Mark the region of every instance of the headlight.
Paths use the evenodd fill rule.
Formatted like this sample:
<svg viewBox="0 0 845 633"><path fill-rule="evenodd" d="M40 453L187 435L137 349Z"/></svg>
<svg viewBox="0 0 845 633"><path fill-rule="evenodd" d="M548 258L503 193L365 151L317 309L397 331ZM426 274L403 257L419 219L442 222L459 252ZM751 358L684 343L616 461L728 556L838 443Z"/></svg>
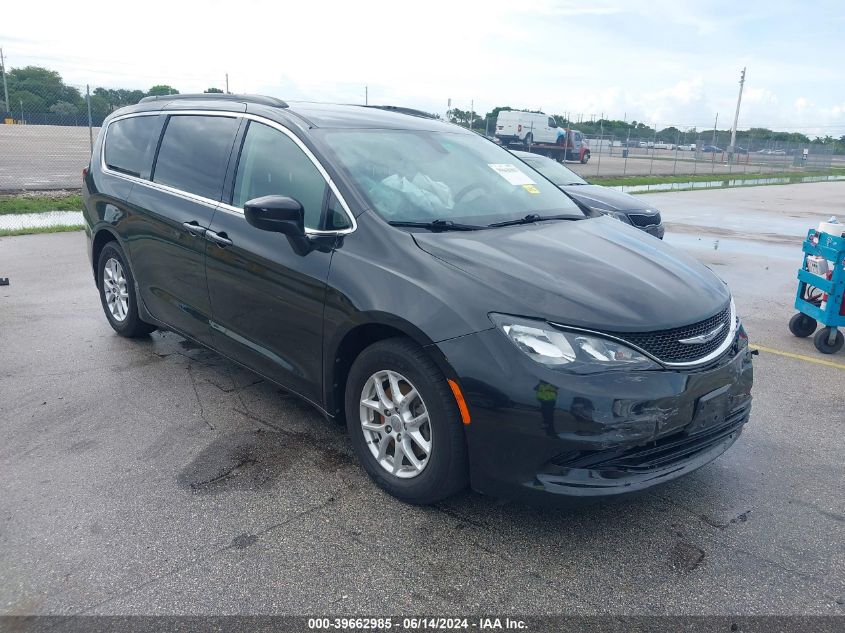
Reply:
<svg viewBox="0 0 845 633"><path fill-rule="evenodd" d="M615 370L631 370L660 369L659 365L639 352L623 344L612 340L580 333L558 330L542 321L536 321L498 314L491 314L491 319L512 343L533 360L550 368L563 369L579 373L590 373Z"/></svg>
<svg viewBox="0 0 845 633"><path fill-rule="evenodd" d="M589 207L593 212L601 214L620 221L627 224L630 224L630 220L628 218L626 214L617 212L610 210L597 207Z"/></svg>

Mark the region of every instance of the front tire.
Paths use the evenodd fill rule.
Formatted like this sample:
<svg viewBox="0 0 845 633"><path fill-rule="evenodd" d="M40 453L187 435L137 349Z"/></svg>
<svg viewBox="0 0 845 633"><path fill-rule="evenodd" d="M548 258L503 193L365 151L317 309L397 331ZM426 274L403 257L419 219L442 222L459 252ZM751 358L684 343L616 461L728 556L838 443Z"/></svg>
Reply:
<svg viewBox="0 0 845 633"><path fill-rule="evenodd" d="M408 339L394 338L380 341L365 349L353 363L346 385L345 408L348 430L352 445L363 467L374 481L387 492L403 501L415 504L430 504L444 499L466 487L468 481L465 437L460 415L453 395L445 377L436 365L420 347Z"/></svg>
<svg viewBox="0 0 845 633"><path fill-rule="evenodd" d="M157 327L141 320L138 313L134 277L121 248L117 242L110 242L103 247L99 257L97 271L97 281L102 306L110 325L119 335L129 338L145 337Z"/></svg>

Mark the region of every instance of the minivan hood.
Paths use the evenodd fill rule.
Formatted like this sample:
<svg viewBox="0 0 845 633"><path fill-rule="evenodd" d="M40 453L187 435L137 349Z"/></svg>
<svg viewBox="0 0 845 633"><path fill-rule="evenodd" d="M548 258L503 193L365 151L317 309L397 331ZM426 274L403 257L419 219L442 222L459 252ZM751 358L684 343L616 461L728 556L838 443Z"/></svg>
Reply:
<svg viewBox="0 0 845 633"><path fill-rule="evenodd" d="M642 200L631 195L598 185L565 185L560 187L568 194L586 206L614 211L638 211L642 213L657 213Z"/></svg>
<svg viewBox="0 0 845 633"><path fill-rule="evenodd" d="M728 287L705 266L644 232L604 216L587 220L541 222L534 224L466 232L414 233L414 239L421 249L461 270L482 284L475 297L465 297L489 312L499 312L538 318L579 327L616 331L651 331L688 325L711 317L726 306L730 298Z"/></svg>

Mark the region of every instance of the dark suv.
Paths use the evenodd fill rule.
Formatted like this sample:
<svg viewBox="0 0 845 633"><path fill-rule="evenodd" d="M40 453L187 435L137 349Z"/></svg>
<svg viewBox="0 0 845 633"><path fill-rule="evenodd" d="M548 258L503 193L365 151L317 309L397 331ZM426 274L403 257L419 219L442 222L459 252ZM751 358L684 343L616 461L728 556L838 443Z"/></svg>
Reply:
<svg viewBox="0 0 845 633"><path fill-rule="evenodd" d="M209 347L306 399L327 416L345 420L353 447L367 472L384 488L401 499L422 504L439 500L466 486L495 495L596 496L632 491L680 476L716 458L736 440L750 413L752 366L746 338L727 287L705 266L631 227L606 217L589 218L561 191L497 145L459 127L424 117L364 106L294 105L267 97L182 95L146 99L114 113L104 123L83 181L89 253L106 317L117 333L134 338L164 327Z"/></svg>

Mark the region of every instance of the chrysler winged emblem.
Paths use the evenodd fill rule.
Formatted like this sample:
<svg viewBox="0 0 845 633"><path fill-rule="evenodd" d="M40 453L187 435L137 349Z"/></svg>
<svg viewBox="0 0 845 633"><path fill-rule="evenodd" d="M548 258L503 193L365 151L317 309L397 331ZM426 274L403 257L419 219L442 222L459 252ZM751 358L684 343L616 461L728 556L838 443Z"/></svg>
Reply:
<svg viewBox="0 0 845 633"><path fill-rule="evenodd" d="M706 333L696 336L677 340L679 343L687 345L702 344L712 341L724 328L725 326L724 322L714 329Z"/></svg>

